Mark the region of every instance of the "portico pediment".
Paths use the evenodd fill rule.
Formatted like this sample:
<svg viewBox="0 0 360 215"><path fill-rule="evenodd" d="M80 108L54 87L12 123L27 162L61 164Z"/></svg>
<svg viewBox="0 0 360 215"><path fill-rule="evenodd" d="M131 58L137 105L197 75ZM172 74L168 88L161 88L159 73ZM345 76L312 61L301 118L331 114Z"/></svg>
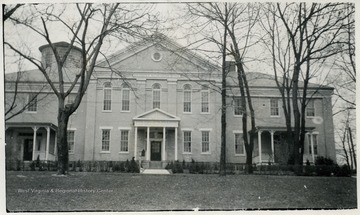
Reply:
<svg viewBox="0 0 360 215"><path fill-rule="evenodd" d="M178 127L178 124L180 120L181 119L160 109L157 108L150 111L144 113L133 118L134 123L135 127Z"/></svg>

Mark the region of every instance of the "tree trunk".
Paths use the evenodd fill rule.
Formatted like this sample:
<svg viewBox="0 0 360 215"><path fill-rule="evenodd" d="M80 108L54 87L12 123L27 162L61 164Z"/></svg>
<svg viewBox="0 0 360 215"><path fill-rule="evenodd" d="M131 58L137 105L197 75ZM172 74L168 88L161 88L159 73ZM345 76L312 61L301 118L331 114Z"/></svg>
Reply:
<svg viewBox="0 0 360 215"><path fill-rule="evenodd" d="M357 168L357 163L355 151L354 147L354 143L353 142L351 129L352 128L348 127L348 139L351 149L350 147L350 151L351 157L352 157L354 162L353 161L355 169Z"/></svg>
<svg viewBox="0 0 360 215"><path fill-rule="evenodd" d="M60 174L64 175L68 174L68 168L69 158L68 153L67 132L67 128L69 117L67 113L63 110L59 108L58 119L57 139L57 143L58 163L58 174Z"/></svg>
<svg viewBox="0 0 360 215"><path fill-rule="evenodd" d="M299 61L297 60L294 67L294 72L292 80L293 84L292 92L292 96L294 120L294 139L293 137L294 145L293 152L294 164L296 165L300 165L300 151L299 153L300 147L299 139L300 135L300 113L298 103L298 82L300 70ZM294 169L297 173L299 172L298 168Z"/></svg>

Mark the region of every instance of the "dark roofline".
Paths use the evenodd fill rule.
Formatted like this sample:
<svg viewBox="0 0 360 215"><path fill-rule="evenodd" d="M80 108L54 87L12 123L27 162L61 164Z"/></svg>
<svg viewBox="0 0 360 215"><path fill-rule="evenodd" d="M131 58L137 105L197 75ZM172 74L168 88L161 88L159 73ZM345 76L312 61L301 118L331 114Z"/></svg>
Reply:
<svg viewBox="0 0 360 215"><path fill-rule="evenodd" d="M52 43L52 45L59 47L69 47L70 45L69 43L62 41L60 42ZM43 50L44 49L51 46L49 45L51 44L47 44L43 45L39 47L39 51L42 52ZM83 50L73 45L72 48L73 49L74 49L81 52Z"/></svg>

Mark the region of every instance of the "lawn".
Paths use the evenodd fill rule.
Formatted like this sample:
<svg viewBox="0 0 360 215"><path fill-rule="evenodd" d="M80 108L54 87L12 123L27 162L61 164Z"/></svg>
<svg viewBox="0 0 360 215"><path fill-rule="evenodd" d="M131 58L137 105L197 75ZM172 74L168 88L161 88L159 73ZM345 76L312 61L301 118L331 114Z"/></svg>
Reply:
<svg viewBox="0 0 360 215"><path fill-rule="evenodd" d="M53 176L55 172L23 172L8 171L6 175L6 196L7 210L12 212L17 211L138 211L165 210L191 210L195 208L202 210L234 210L249 209L326 208L357 208L356 183L356 178L320 177L278 176L254 175L230 175L223 177L216 175L185 174L161 175L151 175L118 173L74 172L68 177Z"/></svg>

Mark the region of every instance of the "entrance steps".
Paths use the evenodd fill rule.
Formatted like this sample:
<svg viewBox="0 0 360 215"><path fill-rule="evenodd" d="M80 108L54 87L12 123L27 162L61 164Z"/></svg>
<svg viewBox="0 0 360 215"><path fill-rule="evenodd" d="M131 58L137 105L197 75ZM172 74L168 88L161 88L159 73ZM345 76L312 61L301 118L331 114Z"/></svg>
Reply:
<svg viewBox="0 0 360 215"><path fill-rule="evenodd" d="M145 169L140 173L145 174L159 174L163 175L170 174L170 172L168 170L164 169Z"/></svg>

